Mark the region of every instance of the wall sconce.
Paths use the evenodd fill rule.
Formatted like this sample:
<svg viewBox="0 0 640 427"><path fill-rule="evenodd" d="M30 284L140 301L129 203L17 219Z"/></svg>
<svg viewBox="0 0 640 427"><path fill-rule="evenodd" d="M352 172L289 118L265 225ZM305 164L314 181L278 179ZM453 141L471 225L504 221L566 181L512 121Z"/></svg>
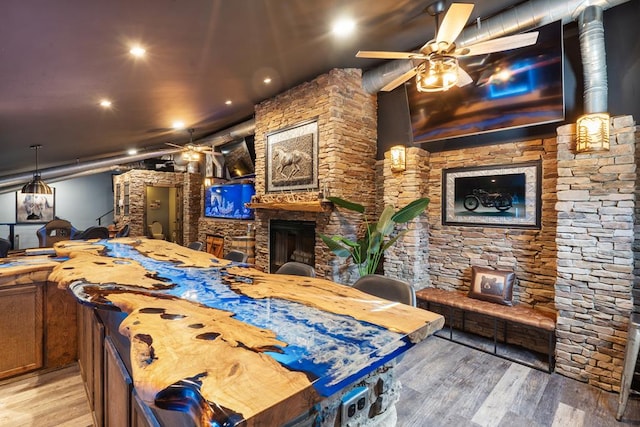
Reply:
<svg viewBox="0 0 640 427"><path fill-rule="evenodd" d="M391 160L391 170L394 172L401 172L406 170L406 150L405 146L401 145L397 145L390 148Z"/></svg>
<svg viewBox="0 0 640 427"><path fill-rule="evenodd" d="M609 135L610 123L610 117L608 113L590 113L577 118L576 129L577 140L576 145L576 152L581 153L600 151L608 151L610 147Z"/></svg>

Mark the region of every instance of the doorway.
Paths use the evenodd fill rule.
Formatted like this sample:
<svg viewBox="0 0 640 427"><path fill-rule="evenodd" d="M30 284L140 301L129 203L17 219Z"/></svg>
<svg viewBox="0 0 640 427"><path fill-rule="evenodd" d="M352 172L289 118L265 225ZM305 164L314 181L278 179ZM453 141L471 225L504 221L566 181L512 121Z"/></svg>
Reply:
<svg viewBox="0 0 640 427"><path fill-rule="evenodd" d="M164 240L170 241L178 244L183 245L183 221L182 204L183 192L181 186L173 187L147 185L145 189L145 230L147 230L147 234L151 237L150 227L153 222L159 222L162 227L162 232Z"/></svg>

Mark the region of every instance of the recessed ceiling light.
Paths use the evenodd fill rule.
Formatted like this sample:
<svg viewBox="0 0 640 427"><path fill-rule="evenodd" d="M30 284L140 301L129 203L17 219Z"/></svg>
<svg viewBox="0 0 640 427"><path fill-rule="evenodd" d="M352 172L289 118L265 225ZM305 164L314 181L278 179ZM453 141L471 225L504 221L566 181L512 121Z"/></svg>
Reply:
<svg viewBox="0 0 640 427"><path fill-rule="evenodd" d="M180 130L185 128L185 123L182 121L174 121L172 125L172 128L175 130Z"/></svg>
<svg viewBox="0 0 640 427"><path fill-rule="evenodd" d="M226 100L225 103L225 105L231 105L232 103L232 101L230 100Z"/></svg>
<svg viewBox="0 0 640 427"><path fill-rule="evenodd" d="M337 36L346 36L352 33L355 29L356 24L354 20L345 18L342 18L336 21L335 21L332 28L332 32Z"/></svg>
<svg viewBox="0 0 640 427"><path fill-rule="evenodd" d="M101 101L100 99L99 105L104 108L108 108L112 106L112 102L110 100L106 99L102 99Z"/></svg>
<svg viewBox="0 0 640 427"><path fill-rule="evenodd" d="M136 57L142 57L145 55L146 51L143 47L139 45L134 45L136 46L132 46L129 51L130 53L131 54Z"/></svg>
<svg viewBox="0 0 640 427"><path fill-rule="evenodd" d="M272 81L273 80L269 77L265 77L263 80L264 84L270 84Z"/></svg>
<svg viewBox="0 0 640 427"><path fill-rule="evenodd" d="M134 155L138 153L138 150L136 149L129 149L127 152L128 155Z"/></svg>

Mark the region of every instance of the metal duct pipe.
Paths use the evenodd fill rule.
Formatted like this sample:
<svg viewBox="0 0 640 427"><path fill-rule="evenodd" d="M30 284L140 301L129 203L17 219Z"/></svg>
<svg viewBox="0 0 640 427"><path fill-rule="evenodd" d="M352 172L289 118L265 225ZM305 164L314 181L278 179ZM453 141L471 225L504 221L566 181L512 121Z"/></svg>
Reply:
<svg viewBox="0 0 640 427"><path fill-rule="evenodd" d="M211 144L212 147L216 147L233 140L246 137L255 133L255 118L252 119L208 136L198 141L207 144Z"/></svg>
<svg viewBox="0 0 640 427"><path fill-rule="evenodd" d="M589 6L582 11L579 16L579 36L584 78L584 114L606 112L608 107L608 94L604 30L602 19L602 9L597 6Z"/></svg>
<svg viewBox="0 0 640 427"><path fill-rule="evenodd" d="M125 172L134 169L130 166L118 165L111 166L107 166L73 174L47 179L48 183L53 183L82 177L110 171ZM17 186L4 187L0 188L0 194L11 193L11 192L20 191L23 185L15 185Z"/></svg>
<svg viewBox="0 0 640 427"><path fill-rule="evenodd" d="M113 166L130 163L151 158L174 154L181 151L181 148L168 149L146 152L134 155L130 155L113 157L82 163L77 163L39 170L41 177L45 180L52 180L56 178L65 179L68 177L79 176L78 174L88 172L85 174L98 173L104 171ZM6 192L4 188L22 186L34 176L32 172L22 173L0 177L0 193ZM16 191L14 189L8 191Z"/></svg>
<svg viewBox="0 0 640 427"><path fill-rule="evenodd" d="M630 0L569 0L565 1L549 0L531 0L520 4L482 22L480 26L471 26L466 28L456 40L456 45L461 47L514 33L528 30L560 20L564 24L574 21L584 9L590 6L597 6L604 10L625 3ZM384 86L400 76L413 67L411 60L397 60L388 62L377 68L363 73L363 87L368 93L373 94L381 90Z"/></svg>

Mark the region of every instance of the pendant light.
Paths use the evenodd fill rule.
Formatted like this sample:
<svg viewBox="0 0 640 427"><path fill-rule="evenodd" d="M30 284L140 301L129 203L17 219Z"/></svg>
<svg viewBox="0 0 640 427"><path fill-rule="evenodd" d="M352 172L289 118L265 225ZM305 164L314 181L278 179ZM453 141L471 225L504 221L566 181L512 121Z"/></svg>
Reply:
<svg viewBox="0 0 640 427"><path fill-rule="evenodd" d="M21 193L26 194L53 194L52 188L43 181L40 174L38 167L38 150L43 147L40 145L31 145L30 148L35 150L36 156L36 166L34 174L33 179L22 187Z"/></svg>

